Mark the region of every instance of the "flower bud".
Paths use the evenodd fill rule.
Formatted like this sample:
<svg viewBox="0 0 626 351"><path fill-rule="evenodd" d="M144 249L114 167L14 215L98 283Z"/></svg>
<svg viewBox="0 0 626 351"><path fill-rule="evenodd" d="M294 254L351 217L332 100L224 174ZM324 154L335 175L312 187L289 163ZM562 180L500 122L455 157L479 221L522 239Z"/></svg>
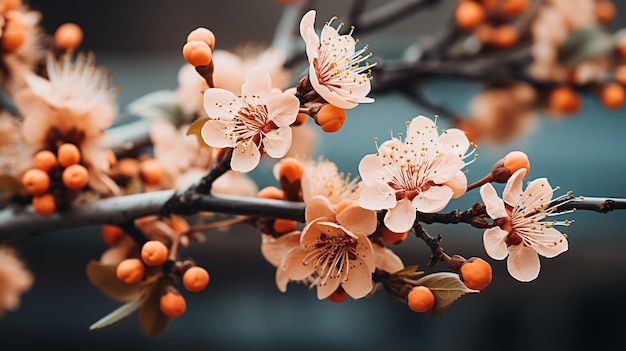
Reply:
<svg viewBox="0 0 626 351"><path fill-rule="evenodd" d="M282 200L284 199L284 194L283 190L276 188L278 187L272 186L267 186L257 192L256 196L260 198Z"/></svg>
<svg viewBox="0 0 626 351"><path fill-rule="evenodd" d="M87 184L89 179L89 175L87 169L83 166L79 164L73 164L64 169L62 176L62 181L65 186L69 189L74 190L79 190L83 188Z"/></svg>
<svg viewBox="0 0 626 351"><path fill-rule="evenodd" d="M156 240L152 240L146 242L142 247L141 252L141 256L144 263L149 266L159 266L166 262L168 258L169 251L167 247L160 241Z"/></svg>
<svg viewBox="0 0 626 351"><path fill-rule="evenodd" d="M430 310L434 307L435 303L435 297L431 290L424 286L416 286L411 289L407 296L407 302L408 306L412 311L417 312L426 312Z"/></svg>
<svg viewBox="0 0 626 351"><path fill-rule="evenodd" d="M50 187L50 178L47 172L45 172L39 169L31 169L26 171L22 177L22 183L27 193L33 195L41 195L47 192Z"/></svg>
<svg viewBox="0 0 626 351"><path fill-rule="evenodd" d="M204 66L209 66L212 61L212 51L210 47L206 42L198 40L193 40L195 41L190 41L185 44L182 51L184 57L187 62L195 67Z"/></svg>
<svg viewBox="0 0 626 351"><path fill-rule="evenodd" d="M141 162L140 167L140 176L143 181L148 185L156 185L160 184L164 174L163 168L159 162L155 160L150 158L145 160Z"/></svg>
<svg viewBox="0 0 626 351"><path fill-rule="evenodd" d="M210 277L207 271L203 267L194 266L186 270L182 278L184 287L189 291L196 293L201 291L205 289L209 282Z"/></svg>
<svg viewBox="0 0 626 351"><path fill-rule="evenodd" d="M82 43L83 37L83 32L81 28L77 24L71 23L66 23L58 27L54 35L54 42L56 47L60 49L71 50L76 49Z"/></svg>
<svg viewBox="0 0 626 351"><path fill-rule="evenodd" d="M119 263L116 269L116 275L119 280L127 284L133 284L137 283L142 280L144 273L145 269L143 264L140 259L134 258L129 258L124 260Z"/></svg>
<svg viewBox="0 0 626 351"><path fill-rule="evenodd" d="M123 230L119 227L114 225L103 225L102 228L101 235L103 240L107 245L112 246L116 245L123 238L125 234Z"/></svg>
<svg viewBox="0 0 626 351"><path fill-rule="evenodd" d="M506 183L511 176L518 170L524 168L526 169L526 174L528 174L530 170L530 163L528 157L524 152L518 151L513 151L508 153L505 157L497 162L492 169L491 174L493 178L493 181L500 183Z"/></svg>
<svg viewBox="0 0 626 351"><path fill-rule="evenodd" d="M398 244L402 242L407 238L408 234L408 232L404 232L400 233L394 232L385 227L381 227L380 230L381 235L381 239L386 243L392 245Z"/></svg>
<svg viewBox="0 0 626 351"><path fill-rule="evenodd" d="M187 42L196 41L200 41L204 42L213 50L215 47L215 41L216 39L214 33L208 29L203 27L199 27L189 33L187 37Z"/></svg>
<svg viewBox="0 0 626 351"><path fill-rule="evenodd" d="M341 129L346 119L346 114L345 110L335 106L331 104L324 104L317 112L314 117L317 124L326 132L335 132Z"/></svg>
<svg viewBox="0 0 626 351"><path fill-rule="evenodd" d="M44 194L35 196L32 198L32 202L33 210L39 214L44 216L48 216L52 214L56 211L56 202L53 195L49 193Z"/></svg>
<svg viewBox="0 0 626 351"><path fill-rule="evenodd" d="M59 163L62 167L67 167L73 164L77 164L81 158L81 153L79 149L76 145L69 143L65 143L60 145L57 151L57 155Z"/></svg>
<svg viewBox="0 0 626 351"><path fill-rule="evenodd" d="M486 15L484 8L480 4L470 1L465 1L459 3L455 11L455 19L458 26L466 30L474 29L482 23L484 22Z"/></svg>
<svg viewBox="0 0 626 351"><path fill-rule="evenodd" d="M482 290L490 284L492 280L492 267L484 260L477 257L472 257L465 262L461 267L459 274L460 278L469 289L478 290Z"/></svg>
<svg viewBox="0 0 626 351"><path fill-rule="evenodd" d="M48 150L41 150L35 154L33 159L34 167L43 171L48 172L58 164L58 161L55 154Z"/></svg>
<svg viewBox="0 0 626 351"><path fill-rule="evenodd" d="M173 291L168 291L161 296L159 305L161 312L165 315L169 317L174 318L181 316L186 310L186 302L183 296L177 292Z"/></svg>

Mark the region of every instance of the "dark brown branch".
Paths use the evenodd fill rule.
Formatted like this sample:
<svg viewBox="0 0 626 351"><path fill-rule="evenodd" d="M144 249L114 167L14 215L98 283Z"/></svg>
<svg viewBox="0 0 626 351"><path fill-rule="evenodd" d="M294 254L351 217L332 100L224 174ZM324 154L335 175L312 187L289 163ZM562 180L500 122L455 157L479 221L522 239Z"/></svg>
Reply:
<svg viewBox="0 0 626 351"><path fill-rule="evenodd" d="M424 241L428 245L431 250L432 254L430 260L428 264L429 267L433 267L438 261L448 261L450 257L446 254L440 244L442 239L440 235L436 237L430 236L418 221L413 227L416 236Z"/></svg>

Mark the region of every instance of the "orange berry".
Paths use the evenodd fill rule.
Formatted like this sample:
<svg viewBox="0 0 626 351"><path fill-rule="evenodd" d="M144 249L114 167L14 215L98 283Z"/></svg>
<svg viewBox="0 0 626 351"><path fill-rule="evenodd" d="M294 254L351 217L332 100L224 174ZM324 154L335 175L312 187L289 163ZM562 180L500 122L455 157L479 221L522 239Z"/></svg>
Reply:
<svg viewBox="0 0 626 351"><path fill-rule="evenodd" d="M72 23L66 23L58 27L54 35L54 42L56 47L60 49L76 49L82 43L83 37L83 32L80 26L76 24Z"/></svg>
<svg viewBox="0 0 626 351"><path fill-rule="evenodd" d="M407 237L408 236L408 232L399 233L395 232L392 231L385 227L381 227L380 231L381 233L381 238L385 243L393 245L398 244L404 241Z"/></svg>
<svg viewBox="0 0 626 351"><path fill-rule="evenodd" d="M79 190L86 186L89 180L89 174L87 169L83 166L79 164L73 164L64 169L62 176L62 181L65 186L69 189L74 190Z"/></svg>
<svg viewBox="0 0 626 351"><path fill-rule="evenodd" d="M139 163L136 159L130 158L124 158L118 161L117 168L118 174L124 177L133 177L139 173Z"/></svg>
<svg viewBox="0 0 626 351"><path fill-rule="evenodd" d="M298 113L296 120L292 125L294 126L298 126L304 124L308 120L310 116L308 114L304 113Z"/></svg>
<svg viewBox="0 0 626 351"><path fill-rule="evenodd" d="M187 42L196 41L203 41L213 50L215 46L215 41L216 39L214 33L208 29L203 27L199 27L189 33L187 37Z"/></svg>
<svg viewBox="0 0 626 351"><path fill-rule="evenodd" d="M287 157L282 160L278 165L278 179L286 178L289 183L294 183L301 180L304 172L304 166L302 162L295 158L291 157Z"/></svg>
<svg viewBox="0 0 626 351"><path fill-rule="evenodd" d="M621 65L617 67L615 71L615 77L616 81L622 84L626 85L626 65Z"/></svg>
<svg viewBox="0 0 626 351"><path fill-rule="evenodd" d="M581 107L581 100L579 96L573 89L568 86L561 86L554 89L551 93L549 97L549 106L550 110L556 113L561 114L572 114L577 112Z"/></svg>
<svg viewBox="0 0 626 351"><path fill-rule="evenodd" d="M53 214L56 210L56 203L53 195L48 193L32 197L32 205L34 211L41 215L47 216Z"/></svg>
<svg viewBox="0 0 626 351"><path fill-rule="evenodd" d="M81 153L79 149L76 145L69 143L65 143L60 145L57 151L57 155L60 166L66 167L71 165L76 164L80 161L81 157Z"/></svg>
<svg viewBox="0 0 626 351"><path fill-rule="evenodd" d="M283 200L284 200L284 194L283 190L276 188L278 187L272 186L268 186L264 188L257 192L256 196L260 198L270 199Z"/></svg>
<svg viewBox="0 0 626 351"><path fill-rule="evenodd" d="M56 166L58 163L56 156L54 153L48 150L41 150L34 155L34 167L41 170L45 172L49 172L52 168Z"/></svg>
<svg viewBox="0 0 626 351"><path fill-rule="evenodd" d="M156 185L160 184L164 174L163 168L159 162L153 159L147 159L142 161L140 165L140 175L142 179L146 184L151 185Z"/></svg>
<svg viewBox="0 0 626 351"><path fill-rule="evenodd" d="M424 286L417 286L412 288L407 297L407 302L408 306L412 311L417 312L426 312L430 310L434 307L435 303L435 297L431 290Z"/></svg>
<svg viewBox="0 0 626 351"><path fill-rule="evenodd" d="M610 83L602 88L601 95L601 101L606 108L613 109L617 109L623 106L624 102L626 99L626 92L624 88L621 84L617 83Z"/></svg>
<svg viewBox="0 0 626 351"><path fill-rule="evenodd" d="M47 172L45 172L39 169L31 169L26 171L22 177L22 183L27 193L34 195L40 195L46 193L50 187L50 178Z"/></svg>
<svg viewBox="0 0 626 351"><path fill-rule="evenodd" d="M467 260L461 267L460 272L460 276L466 287L475 290L482 290L488 286L492 280L492 268L486 261L480 258L474 257Z"/></svg>
<svg viewBox="0 0 626 351"><path fill-rule="evenodd" d="M116 275L119 280L127 284L134 284L140 282L142 279L144 274L145 268L143 264L140 259L134 258L129 258L124 260L119 263L116 269Z"/></svg>
<svg viewBox="0 0 626 351"><path fill-rule="evenodd" d="M23 28L7 27L2 34L2 47L6 50L12 52L16 50L21 47L24 42L26 38L26 29Z"/></svg>
<svg viewBox="0 0 626 351"><path fill-rule="evenodd" d="M481 24L475 29L474 33L479 42L486 45L487 44L491 44L493 41L495 33L494 27L491 26L487 24Z"/></svg>
<svg viewBox="0 0 626 351"><path fill-rule="evenodd" d="M504 16L509 17L514 17L521 14L528 9L530 4L530 0L505 0L501 6L501 12Z"/></svg>
<svg viewBox="0 0 626 351"><path fill-rule="evenodd" d="M169 291L162 295L160 299L160 309L163 314L169 317L174 318L181 316L186 310L186 302L183 296L178 293L173 292Z"/></svg>
<svg viewBox="0 0 626 351"><path fill-rule="evenodd" d="M597 0L595 8L596 17L599 22L606 23L610 22L614 19L616 11L615 6L612 1L606 0Z"/></svg>
<svg viewBox="0 0 626 351"><path fill-rule="evenodd" d="M470 1L465 1L458 4L455 13L455 17L457 25L462 28L466 30L474 29L483 22L486 16L485 11L483 7L477 3Z"/></svg>
<svg viewBox="0 0 626 351"><path fill-rule="evenodd" d="M528 158L527 154L521 151L512 151L507 154L503 159L503 166L512 174L518 170L522 168L526 168L526 174L528 174L530 170L530 162Z"/></svg>
<svg viewBox="0 0 626 351"><path fill-rule="evenodd" d="M501 48L508 48L512 47L517 44L519 37L518 31L515 27L508 25L501 25L503 26L496 27L493 32L492 43L497 46Z"/></svg>
<svg viewBox="0 0 626 351"><path fill-rule="evenodd" d="M317 112L316 119L316 123L326 132L335 132L341 129L346 119L346 114L345 110L335 106L331 104L326 104Z"/></svg>
<svg viewBox="0 0 626 351"><path fill-rule="evenodd" d="M330 295L326 299L334 303L341 303L345 301L347 299L348 295L346 291L342 289L338 289L338 290L334 292Z"/></svg>
<svg viewBox="0 0 626 351"><path fill-rule="evenodd" d="M196 67L203 66L207 66L211 64L212 60L212 50L206 42L198 40L194 40L186 43L183 47L182 53L186 61L190 64Z"/></svg>
<svg viewBox="0 0 626 351"><path fill-rule="evenodd" d="M120 242L120 241L125 235L124 231L120 227L113 225L103 225L101 233L104 242L110 246L113 246Z"/></svg>
<svg viewBox="0 0 626 351"><path fill-rule="evenodd" d="M207 271L203 267L194 266L186 270L182 278L184 287L189 291L196 293L204 290L208 283L209 283L210 277Z"/></svg>
<svg viewBox="0 0 626 351"><path fill-rule="evenodd" d="M291 232L295 230L297 226L298 221L283 219L278 218L274 220L273 228L275 232L280 234L287 233Z"/></svg>
<svg viewBox="0 0 626 351"><path fill-rule="evenodd" d="M166 262L168 258L169 251L167 247L161 241L157 240L150 240L145 243L142 247L141 252L141 257L144 263L148 266L159 266Z"/></svg>
<svg viewBox="0 0 626 351"><path fill-rule="evenodd" d="M182 217L181 216L171 215L170 218L169 224L172 229L173 229L175 233L179 234L184 233L189 231L190 227L187 221Z"/></svg>

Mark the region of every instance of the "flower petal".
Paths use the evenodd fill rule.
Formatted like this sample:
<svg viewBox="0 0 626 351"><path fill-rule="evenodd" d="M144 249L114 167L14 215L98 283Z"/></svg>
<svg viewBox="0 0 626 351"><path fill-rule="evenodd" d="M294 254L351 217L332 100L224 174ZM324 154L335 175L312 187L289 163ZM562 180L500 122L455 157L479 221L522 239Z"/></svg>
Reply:
<svg viewBox="0 0 626 351"><path fill-rule="evenodd" d="M304 260L306 256L306 251L300 247L296 247L288 252L281 261L280 265L278 269L283 269L290 280L298 281L303 280L310 276L315 271L313 263L306 265L304 264Z"/></svg>
<svg viewBox="0 0 626 351"><path fill-rule="evenodd" d="M446 130L441 134L439 138L440 146L440 150L446 152L451 152L457 156L457 157L462 158L470 147L470 143L465 132L459 129L455 128L450 129Z"/></svg>
<svg viewBox="0 0 626 351"><path fill-rule="evenodd" d="M326 299L329 296L336 291L341 283L341 279L334 277L330 277L325 280L320 277L317 286L317 298L320 300ZM336 270L335 266L330 267L334 270Z"/></svg>
<svg viewBox="0 0 626 351"><path fill-rule="evenodd" d="M311 63L315 57L316 58L319 57L318 50L320 43L319 38L315 32L314 25L315 24L316 12L315 10L309 10L302 18L300 24L300 34L305 42L307 55Z"/></svg>
<svg viewBox="0 0 626 351"><path fill-rule="evenodd" d="M505 203L513 207L518 203L523 192L522 191L523 179L526 174L526 170L523 168L518 170L509 178L503 191L503 199Z"/></svg>
<svg viewBox="0 0 626 351"><path fill-rule="evenodd" d="M412 202L413 203L413 207L419 211L427 213L434 213L439 211L443 209L449 202L452 197L453 193L452 189L446 186L431 186L429 189L423 192L414 198Z"/></svg>
<svg viewBox="0 0 626 351"><path fill-rule="evenodd" d="M279 290L279 291L284 292L283 293L287 291L287 286L289 282L290 281L288 276L287 275L286 270L279 268L277 270L276 268L275 278L275 282Z"/></svg>
<svg viewBox="0 0 626 351"><path fill-rule="evenodd" d="M369 293L370 293L373 287L372 279L372 275L368 269L366 264L357 258L357 259L350 262L350 267L346 278L341 285L348 295L355 299L358 299L364 297Z"/></svg>
<svg viewBox="0 0 626 351"><path fill-rule="evenodd" d="M279 266L282 259L291 249L300 245L300 232L292 232L277 238L272 237L270 234L262 234L261 253L266 260L275 267Z"/></svg>
<svg viewBox="0 0 626 351"><path fill-rule="evenodd" d="M386 184L389 174L385 168L380 158L375 154L369 154L364 157L359 163L358 170L363 183L366 185L371 185L375 184L382 183Z"/></svg>
<svg viewBox="0 0 626 351"><path fill-rule="evenodd" d="M271 97L267 100L266 104L268 111L268 118L274 122L279 127L288 127L296 120L300 105L299 101L295 96L286 94L279 94Z"/></svg>
<svg viewBox="0 0 626 351"><path fill-rule="evenodd" d="M486 229L483 235L483 243L487 254L492 258L498 260L503 260L508 254L506 239L509 233L502 229L498 227L491 227L493 228Z"/></svg>
<svg viewBox="0 0 626 351"><path fill-rule="evenodd" d="M326 221L335 221L335 216L332 204L330 203L329 199L324 196L318 195L312 198L307 204L305 211L305 219L307 223L311 222L319 218L325 218Z"/></svg>
<svg viewBox="0 0 626 351"><path fill-rule="evenodd" d="M551 186L546 178L540 178L532 181L528 185L521 197L520 200L521 205L528 211L534 211L538 209L545 209L551 200L553 191Z"/></svg>
<svg viewBox="0 0 626 351"><path fill-rule="evenodd" d="M233 152L231 162L231 166L232 170L242 172L248 172L252 170L259 164L261 155L255 143L253 142L244 143L240 142L241 143L237 143Z"/></svg>
<svg viewBox="0 0 626 351"><path fill-rule="evenodd" d="M208 120L202 127L201 131L201 135L203 139L206 144L212 147L216 147L220 148L227 147L235 147L236 143L236 139L233 135L233 131L234 125L228 121L218 120Z"/></svg>
<svg viewBox="0 0 626 351"><path fill-rule="evenodd" d="M369 186L363 186L359 199L359 204L364 208L371 210L379 210L392 208L396 206L396 202L395 192L389 185L380 183Z"/></svg>
<svg viewBox="0 0 626 351"><path fill-rule="evenodd" d="M378 222L376 212L363 208L356 204L349 206L338 214L337 213L336 220L337 222L348 230L358 234L368 235L372 233L376 230Z"/></svg>
<svg viewBox="0 0 626 351"><path fill-rule="evenodd" d="M394 273L399 271L403 269L404 265L400 257L395 254L391 249L373 243L372 247L374 251L376 264L376 268L389 273Z"/></svg>
<svg viewBox="0 0 626 351"><path fill-rule="evenodd" d="M480 189L480 194L483 201L486 207L487 214L493 219L502 218L507 218L508 214L505 208L504 203L498 196L494 187L489 183L483 185Z"/></svg>
<svg viewBox="0 0 626 351"><path fill-rule="evenodd" d="M231 109L230 104L237 99L236 95L231 92L230 91L218 88L209 88L204 93L203 105L207 115L213 119L224 119L229 120L233 119L233 112Z"/></svg>
<svg viewBox="0 0 626 351"><path fill-rule="evenodd" d="M564 235L554 228L544 228L541 235L526 236L533 248L541 255L547 258L552 258L568 250L568 240Z"/></svg>
<svg viewBox="0 0 626 351"><path fill-rule="evenodd" d="M531 247L521 244L519 245L513 245L509 247L509 257L507 261L507 268L511 276L516 279L523 282L528 282L537 278L540 271L540 261L537 252Z"/></svg>
<svg viewBox="0 0 626 351"><path fill-rule="evenodd" d="M332 90L324 84L326 82L320 82L317 73L313 64L311 64L309 72L309 79L312 86L315 91L325 100L329 103L337 107L345 109L351 109L357 106L359 102L350 101L346 100L345 97Z"/></svg>
<svg viewBox="0 0 626 351"><path fill-rule="evenodd" d="M271 96L271 92L272 86L271 79L269 73L265 67L259 66L254 66L248 70L246 77L246 81L242 87L242 96L255 96L259 97L263 100L267 99Z"/></svg>
<svg viewBox="0 0 626 351"><path fill-rule="evenodd" d="M265 151L270 157L275 158L282 158L288 151L292 144L292 131L291 127L282 127L284 128L275 129L265 134L262 143L264 147Z"/></svg>
<svg viewBox="0 0 626 351"><path fill-rule="evenodd" d="M416 211L411 201L405 198L397 202L396 206L388 210L387 214L385 215L384 222L385 226L390 230L394 232L400 233L405 232L411 229L415 221L416 215Z"/></svg>
<svg viewBox="0 0 626 351"><path fill-rule="evenodd" d="M467 177L463 171L458 170L455 175L451 180L446 181L446 182L442 184L448 187L453 191L452 199L458 198L466 193L467 187Z"/></svg>

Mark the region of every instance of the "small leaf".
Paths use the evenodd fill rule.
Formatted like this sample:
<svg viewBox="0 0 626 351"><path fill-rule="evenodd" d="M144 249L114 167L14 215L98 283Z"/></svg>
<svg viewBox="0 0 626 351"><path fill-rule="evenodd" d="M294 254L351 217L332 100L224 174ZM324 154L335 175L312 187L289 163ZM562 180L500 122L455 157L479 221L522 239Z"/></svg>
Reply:
<svg viewBox="0 0 626 351"><path fill-rule="evenodd" d="M202 137L201 132L204 125L211 118L207 117L202 117L204 118L199 118L194 121L189 127L186 133L186 135L195 135L199 143L202 147L211 148L204 140Z"/></svg>
<svg viewBox="0 0 626 351"><path fill-rule="evenodd" d="M142 299L138 299L127 303L121 306L115 310L94 323L88 329L92 331L96 330L112 327L121 323L128 319L129 317L141 307L144 301Z"/></svg>
<svg viewBox="0 0 626 351"><path fill-rule="evenodd" d="M184 114L179 105L174 91L168 90L159 90L147 94L135 100L127 106L128 113L134 116L149 120L153 120L157 119L162 120L166 120L179 127L184 121Z"/></svg>
<svg viewBox="0 0 626 351"><path fill-rule="evenodd" d="M140 283L130 285L122 282L116 276L116 265L104 265L94 259L88 263L86 270L87 276L92 285L105 295L114 300L122 302L135 301L140 295Z"/></svg>
<svg viewBox="0 0 626 351"><path fill-rule="evenodd" d="M166 285L168 284L167 279L158 279L153 285L149 287L149 290L144 292L148 295L145 302L139 310L139 314L140 324L145 334L149 336L156 336L165 330L169 322L170 318L163 314L160 309L160 298L164 291Z"/></svg>
<svg viewBox="0 0 626 351"><path fill-rule="evenodd" d="M440 314L450 307L452 303L462 296L468 293L475 293L479 291L467 288L456 273L444 272L440 273L430 274L419 279L416 283L427 287L432 291L435 296L435 306L426 315L430 317Z"/></svg>
<svg viewBox="0 0 626 351"><path fill-rule="evenodd" d="M613 37L608 33L600 28L596 27L589 27L580 29L572 33L565 42L560 45L558 49L558 63L567 69L571 69L584 62L606 54L612 51L615 45Z"/></svg>

